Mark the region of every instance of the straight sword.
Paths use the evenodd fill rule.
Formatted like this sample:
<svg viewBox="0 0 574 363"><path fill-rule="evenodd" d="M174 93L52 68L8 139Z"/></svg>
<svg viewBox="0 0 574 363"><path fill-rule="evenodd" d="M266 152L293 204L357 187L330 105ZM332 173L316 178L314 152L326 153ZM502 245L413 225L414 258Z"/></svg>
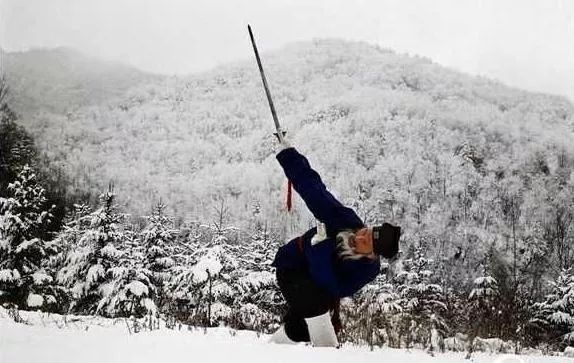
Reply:
<svg viewBox="0 0 574 363"><path fill-rule="evenodd" d="M252 31L250 25L248 25L248 29L251 41L257 62L264 88L275 125L276 131L276 136L282 144L283 140L284 133L281 128L276 112L267 81L264 72L260 57L257 48Z"/></svg>

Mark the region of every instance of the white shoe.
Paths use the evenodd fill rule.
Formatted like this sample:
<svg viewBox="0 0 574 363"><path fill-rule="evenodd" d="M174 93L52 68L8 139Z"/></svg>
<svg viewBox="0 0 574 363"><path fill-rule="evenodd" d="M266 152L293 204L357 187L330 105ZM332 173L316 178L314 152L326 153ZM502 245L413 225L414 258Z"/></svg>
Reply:
<svg viewBox="0 0 574 363"><path fill-rule="evenodd" d="M338 340L333 326L331 322L331 318L329 312L325 313L325 314L314 317L309 318L305 318L307 325L311 342L315 347L338 347Z"/></svg>
<svg viewBox="0 0 574 363"><path fill-rule="evenodd" d="M286 327L282 326L270 337L269 341L270 343L281 344L296 344L296 342L290 339L287 335L285 331L285 328Z"/></svg>

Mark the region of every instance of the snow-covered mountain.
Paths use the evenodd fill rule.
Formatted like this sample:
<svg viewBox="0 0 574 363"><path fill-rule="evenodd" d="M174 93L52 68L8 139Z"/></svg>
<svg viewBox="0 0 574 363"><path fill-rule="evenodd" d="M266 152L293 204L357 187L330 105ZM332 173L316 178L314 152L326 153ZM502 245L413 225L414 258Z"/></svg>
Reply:
<svg viewBox="0 0 574 363"><path fill-rule="evenodd" d="M291 139L311 160L333 191L347 202L356 205L367 220L385 218L424 226L425 217L436 221L436 207L448 214L454 204L461 208L461 192L471 203L478 202L477 189L484 195L496 195L495 186L484 184L493 178L520 176L523 188L533 180L551 175L567 183L574 167L574 106L564 98L526 92L487 79L473 77L445 68L425 58L407 56L366 44L333 40L318 40L294 44L276 52L261 54L278 113ZM185 219L208 220L212 217L212 200L225 200L229 208L228 222L243 224L252 205L257 204L272 226L282 223L283 178L274 160L271 118L254 60L247 60L188 77L157 77L115 64L102 63L62 49L9 55L7 71L23 123L33 133L40 148L63 166L75 180L75 186L97 195L113 180L121 202L134 214L144 214L154 202L162 199L173 213ZM307 225L304 205L296 206L295 219ZM439 225L437 232L447 227Z"/></svg>

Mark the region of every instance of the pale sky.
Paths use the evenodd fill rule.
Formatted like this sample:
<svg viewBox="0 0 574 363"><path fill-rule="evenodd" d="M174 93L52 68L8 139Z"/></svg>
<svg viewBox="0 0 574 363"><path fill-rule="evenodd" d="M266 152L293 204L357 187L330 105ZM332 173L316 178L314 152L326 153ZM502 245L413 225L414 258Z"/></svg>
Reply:
<svg viewBox="0 0 574 363"><path fill-rule="evenodd" d="M186 74L209 69L217 65L253 57L246 28L248 22L252 25L261 53L277 49L290 42L325 37L365 41L405 53L422 55L440 64L473 74L478 74L497 79L509 85L530 90L566 95L574 102L574 0L52 0L0 0L0 46L9 51L22 50L37 47L70 46L104 59L119 60L144 70L168 74Z"/></svg>

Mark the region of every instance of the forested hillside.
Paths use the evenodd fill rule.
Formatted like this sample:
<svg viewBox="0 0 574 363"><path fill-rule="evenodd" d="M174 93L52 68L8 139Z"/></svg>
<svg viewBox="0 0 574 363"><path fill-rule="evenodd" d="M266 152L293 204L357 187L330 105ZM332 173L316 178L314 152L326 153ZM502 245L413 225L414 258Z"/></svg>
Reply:
<svg viewBox="0 0 574 363"><path fill-rule="evenodd" d="M480 317L468 323L498 320L497 328L478 326L476 331L517 339L532 313L524 313L534 300L542 301L549 289L545 279L553 279L574 263L574 106L564 98L515 90L492 80L468 76L440 66L427 59L403 55L365 44L330 40L320 40L292 45L274 53L262 55L279 116L293 145L307 155L333 193L355 209L368 223L388 221L402 226L406 268L421 280L402 284L440 283L442 293L465 297ZM48 69L39 88L24 82L29 69L14 60L7 69L22 122L36 139L37 146L66 171L74 182L68 187L75 193L88 190L95 199L113 181L120 205L133 216L149 215L152 206L160 200L168 206L163 211L178 218L176 225L211 224L221 233L224 226L236 226L245 231L260 230L263 225L278 236L277 241L301 232L314 222L301 201L296 199L292 214L283 209L285 179L274 157L273 126L255 62L248 60L189 77L151 77L132 70L94 74L56 77ZM449 305L447 309L429 310L425 321L435 328L442 317L456 328L464 305ZM394 291L381 281L361 299L368 302L381 295L423 301L422 295L403 296L399 284ZM92 87L95 76L106 87ZM75 79L73 86L58 87ZM21 59L34 59L33 52Z"/></svg>
<svg viewBox="0 0 574 363"><path fill-rule="evenodd" d="M489 177L497 177L555 175L569 181L573 155L574 107L564 99L514 90L489 80L470 77L441 67L426 59L405 56L364 44L322 40L292 46L263 57L279 114L294 144L307 154L338 196L349 201L364 200L364 212L373 210L372 218L400 218L396 213L406 216L419 208L419 221L433 203L444 203L474 182L486 182ZM90 188L96 196L112 179L130 212L142 213L161 198L180 217L202 219L206 217L212 199L225 199L230 208L232 222L241 224L249 207L258 203L274 225L280 213L282 176L274 160L271 119L254 62L247 61L186 78L168 78L154 82L142 82L117 98L113 97L132 80L133 70L117 77L109 85L104 76L100 82L110 94L88 82L78 81L75 87L58 92L61 81L71 82L63 71L50 79L50 63L46 64L45 78L54 90L40 93L44 101L53 104L22 120L36 137L40 148L62 163L76 180L77 188ZM15 79L35 55L28 54L21 63L8 64L9 79ZM12 86L16 99L34 100L36 88ZM84 107L71 107L85 102L85 96L107 101ZM71 79L86 79L86 75L75 76L72 66ZM62 103L69 105L63 113L49 110L63 110ZM391 210L398 207L406 212Z"/></svg>

